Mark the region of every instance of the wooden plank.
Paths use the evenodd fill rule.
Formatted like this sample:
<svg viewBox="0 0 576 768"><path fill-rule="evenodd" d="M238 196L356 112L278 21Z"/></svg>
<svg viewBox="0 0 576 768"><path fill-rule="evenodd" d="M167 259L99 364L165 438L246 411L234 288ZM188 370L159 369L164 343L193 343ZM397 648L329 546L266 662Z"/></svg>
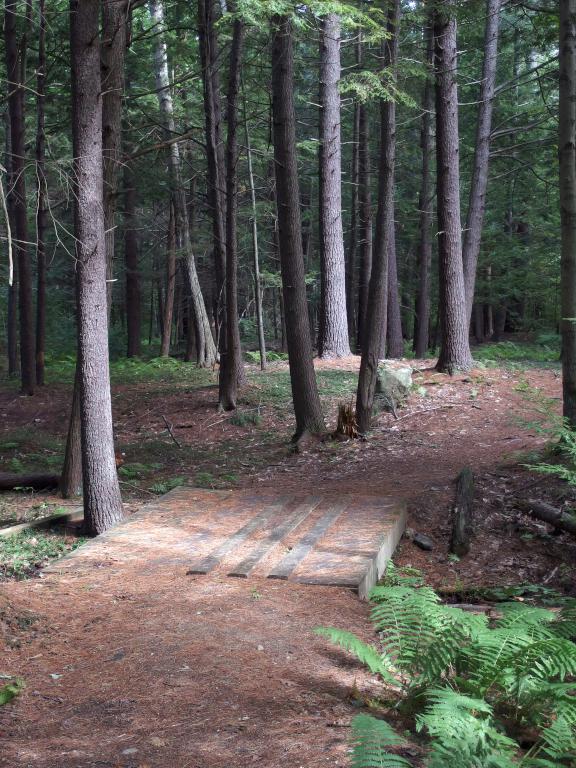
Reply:
<svg viewBox="0 0 576 768"><path fill-rule="evenodd" d="M187 575L200 574L204 574L208 573L216 567L226 555L245 541L251 533L266 525L273 516L283 507L286 502L288 497L281 497L278 501L265 507L264 509L253 517L244 525L228 538L211 553L192 565L187 571Z"/></svg>
<svg viewBox="0 0 576 768"><path fill-rule="evenodd" d="M333 503L325 514L320 518L314 526L301 540L282 560L269 574L267 578L272 578L286 580L297 566L311 551L315 545L334 523L347 506L347 502Z"/></svg>
<svg viewBox="0 0 576 768"><path fill-rule="evenodd" d="M295 510L279 525L273 529L269 535L259 541L256 547L227 576L233 577L246 578L261 559L280 543L282 539L299 526L317 506L321 500L319 497L308 497L298 504Z"/></svg>

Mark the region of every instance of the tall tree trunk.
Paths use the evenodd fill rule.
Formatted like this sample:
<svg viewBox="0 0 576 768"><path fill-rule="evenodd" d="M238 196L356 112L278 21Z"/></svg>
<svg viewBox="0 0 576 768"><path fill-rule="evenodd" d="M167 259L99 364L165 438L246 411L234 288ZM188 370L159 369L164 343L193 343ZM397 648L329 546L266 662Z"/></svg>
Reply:
<svg viewBox="0 0 576 768"><path fill-rule="evenodd" d="M400 300L396 252L395 223L394 217L395 212L393 203L389 223L390 229L388 247L388 299L387 322L387 345L386 354L388 358L397 359L402 358L404 354L404 349Z"/></svg>
<svg viewBox="0 0 576 768"><path fill-rule="evenodd" d="M19 374L18 355L18 307L17 303L18 291L18 283L17 264L13 254L12 271L12 282L8 286L7 309L7 326L6 330L7 336L6 343L7 351L8 373L9 377L14 377ZM4 161L6 172L6 189L10 189L13 183L12 168L12 159L9 112L7 108L4 116L5 128L5 156ZM15 231L15 226L13 204L13 195L8 195L6 201L7 217L8 219L6 229L10 228L10 241L12 242Z"/></svg>
<svg viewBox="0 0 576 768"><path fill-rule="evenodd" d="M244 100L244 119L248 172L252 213L251 224L253 255L255 304L261 370L265 370L266 366L266 345L264 331L262 297L262 288L260 274L259 249L256 194L253 169L251 145L247 119L245 94L243 92Z"/></svg>
<svg viewBox="0 0 576 768"><path fill-rule="evenodd" d="M27 45L26 36L18 40L16 21L19 15L18 0L5 0L4 31L7 78L9 91L8 102L10 121L11 145L11 166L13 183L9 186L14 221L13 242L14 253L18 264L18 298L20 345L20 368L22 393L33 395L35 386L35 354L31 267L28 252L28 232L25 169L26 164L24 84L23 80L26 68L24 63Z"/></svg>
<svg viewBox="0 0 576 768"><path fill-rule="evenodd" d="M563 414L572 428L576 427L576 205L576 0L560 0L560 37L559 56L560 60L559 95L559 163L561 230L561 319L563 390Z"/></svg>
<svg viewBox="0 0 576 768"><path fill-rule="evenodd" d="M100 71L99 21L98 5L91 0L70 0L70 26L74 176L76 183L74 205L77 313L84 509L85 529L91 535L100 534L122 519L123 512L115 461L109 369L106 275L106 260L103 206L102 131L102 105Z"/></svg>
<svg viewBox="0 0 576 768"><path fill-rule="evenodd" d="M106 244L107 276L107 290L109 314L112 307L115 240L115 223L117 203L117 192L122 140L122 103L124 91L124 64L127 35L129 0L102 0L101 80L102 84L104 205L104 217Z"/></svg>
<svg viewBox="0 0 576 768"><path fill-rule="evenodd" d="M393 101L380 101L380 118L381 126L378 200L373 261L369 287L368 300L356 401L356 416L359 430L362 435L370 429L377 378L379 360L386 335L388 277L387 262L390 235L392 231L394 172L395 162L395 105ZM390 78L396 78L400 16L400 0L394 0L389 4L387 23L388 37L384 44L383 66L390 74Z"/></svg>
<svg viewBox="0 0 576 768"><path fill-rule="evenodd" d="M170 349L174 309L177 265L176 256L176 238L174 208L172 201L170 207L167 241L166 278L166 286L165 299L163 309L163 315L162 332L160 354L161 357L168 357L170 353Z"/></svg>
<svg viewBox="0 0 576 768"><path fill-rule="evenodd" d="M355 280L357 264L359 229L358 203L359 197L359 130L360 106L357 101L354 106L351 172L351 192L350 219L348 245L346 257L346 307L348 323L348 333L350 339L355 339L357 335L357 319L355 298L356 294L356 284Z"/></svg>
<svg viewBox="0 0 576 768"><path fill-rule="evenodd" d="M67 499L82 495L82 448L81 427L80 394L81 384L79 359L77 358L71 408L69 421L64 460L60 483L60 492L63 498Z"/></svg>
<svg viewBox="0 0 576 768"><path fill-rule="evenodd" d="M191 244L186 196L181 181L181 162L178 142L172 142L169 149L169 171L172 199L174 206L178 250L185 256L194 315L194 321L198 364L203 367L210 367L215 363L217 355L209 320L198 277L195 260ZM157 29L154 58L156 86L160 108L164 119L167 138L174 138L175 132L174 113L170 85L166 44L164 37L165 27L163 6L161 0L150 0L149 5L150 13Z"/></svg>
<svg viewBox="0 0 576 768"><path fill-rule="evenodd" d="M367 106L361 102L358 106L359 112L359 213L358 217L359 243L358 298L358 329L357 348L361 351L364 346L369 287L372 267L372 215L369 131L369 118Z"/></svg>
<svg viewBox="0 0 576 768"><path fill-rule="evenodd" d="M294 102L293 47L291 22L288 17L275 17L273 21L272 50L272 103L277 212L279 229L279 245L287 339L293 401L296 423L295 439L299 439L307 432L319 433L325 430L324 422L314 369L307 307L302 238L296 150L296 126Z"/></svg>
<svg viewBox="0 0 576 768"><path fill-rule="evenodd" d="M219 57L218 44L215 26L215 0L198 0L198 32L202 71L208 177L208 203L211 211L213 232L213 250L215 262L217 328L220 327L219 340L219 349L223 350L226 336L225 331L225 317L226 227L225 222L226 212L224 145L222 139L222 114L219 77Z"/></svg>
<svg viewBox="0 0 576 768"><path fill-rule="evenodd" d="M226 334L223 360L221 357L219 404L224 410L232 410L236 408L237 390L243 379L243 367L238 312L238 280L237 276L238 260L237 225L238 203L237 165L239 156L238 143L238 101L240 93L241 69L245 31L244 23L240 19L236 19L233 24L233 34L230 54L227 105L226 186L226 242L225 246L226 262L225 296L226 316ZM235 3L229 3L228 8L231 13L235 13Z"/></svg>
<svg viewBox="0 0 576 768"><path fill-rule="evenodd" d="M458 109L456 75L457 68L456 20L454 14L454 0L445 0L436 6L434 24L436 91L436 119L438 238L440 280L441 347L437 370L452 374L458 370L468 370L473 366L469 345L469 323L467 313L462 258L460 209Z"/></svg>
<svg viewBox="0 0 576 768"><path fill-rule="evenodd" d="M319 174L321 290L319 356L326 359L350 355L346 306L346 285L342 214L341 175L341 121L339 84L341 71L340 56L340 40L341 24L339 16L330 12L323 18L320 45L320 121Z"/></svg>
<svg viewBox="0 0 576 768"><path fill-rule="evenodd" d="M138 243L138 237L136 227L136 191L132 168L130 162L126 161L123 168L124 202L124 247L125 269L126 274L125 295L127 326L127 357L138 357L141 353L141 304L142 298Z"/></svg>
<svg viewBox="0 0 576 768"><path fill-rule="evenodd" d="M432 191L430 165L433 144L432 137L432 115L434 107L434 93L432 75L434 49L432 12L429 13L425 29L427 75L424 86L422 101L422 116L420 142L422 157L421 187L419 197L419 210L418 283L415 312L414 352L416 358L423 358L427 355L429 344L430 306L430 279L432 252L431 228L432 224Z"/></svg>
<svg viewBox="0 0 576 768"><path fill-rule="evenodd" d="M35 152L36 158L37 194L36 219L37 290L36 305L36 382L40 387L44 384L46 323L46 261L45 244L48 214L47 201L47 192L45 172L45 107L46 61L45 38L46 29L45 8L45 0L39 0L38 7L39 20L38 44L37 91L36 99L37 111L37 127Z"/></svg>
<svg viewBox="0 0 576 768"><path fill-rule="evenodd" d="M482 79L480 88L474 160L468 208L462 248L465 290L468 323L470 323L473 303L478 259L480 250L488 177L492 115L497 63L500 12L502 0L486 0L486 20Z"/></svg>

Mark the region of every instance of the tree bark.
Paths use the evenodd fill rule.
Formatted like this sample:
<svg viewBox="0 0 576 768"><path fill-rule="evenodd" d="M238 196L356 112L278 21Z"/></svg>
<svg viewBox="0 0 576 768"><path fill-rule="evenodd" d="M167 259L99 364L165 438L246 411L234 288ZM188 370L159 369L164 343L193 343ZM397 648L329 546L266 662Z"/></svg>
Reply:
<svg viewBox="0 0 576 768"><path fill-rule="evenodd" d="M254 279L255 303L261 371L266 369L266 345L264 331L262 297L262 288L260 274L258 229L257 216L257 205L254 178L251 147L246 110L246 103L244 98L244 121L249 184L252 214L251 226L253 253Z"/></svg>
<svg viewBox="0 0 576 768"><path fill-rule="evenodd" d="M473 366L469 345L469 323L467 313L462 258L460 208L458 110L456 75L457 65L456 21L454 14L454 0L444 0L435 7L434 25L436 92L436 147L437 151L438 245L440 280L441 348L437 370L451 374L459 370L468 370Z"/></svg>
<svg viewBox="0 0 576 768"><path fill-rule="evenodd" d="M354 108L351 171L351 197L349 235L346 259L346 306L349 338L354 340L357 338L356 285L355 279L357 268L359 225L358 205L359 195L359 131L360 105L356 101Z"/></svg>
<svg viewBox="0 0 576 768"><path fill-rule="evenodd" d="M388 304L387 327L387 342L386 357L393 359L401 359L404 355L404 349L401 312L397 266L395 227L395 211L393 203L389 224L390 228L388 248Z"/></svg>
<svg viewBox="0 0 576 768"><path fill-rule="evenodd" d="M423 358L427 355L429 344L430 306L430 277L432 254L431 228L432 224L432 194L430 166L430 160L432 152L432 115L434 107L434 94L432 76L434 49L432 13L430 11L425 30L426 52L426 62L429 70L425 81L422 102L422 116L420 140L422 155L422 171L419 204L420 217L419 226L418 267L418 287L417 292L414 343L415 358Z"/></svg>
<svg viewBox="0 0 576 768"><path fill-rule="evenodd" d="M226 240L225 247L226 261L225 292L226 320L224 352L220 370L219 405L223 410L234 410L236 406L238 388L243 379L243 367L238 314L238 279L237 275L238 265L237 221L238 209L238 194L237 167L239 155L238 142L238 103L241 79L241 66L245 33L244 23L238 17L233 24L233 33L230 56L227 104L226 185ZM235 3L229 3L228 8L231 13L235 13Z"/></svg>
<svg viewBox="0 0 576 768"><path fill-rule="evenodd" d="M486 20L482 79L480 88L473 170L472 175L468 208L463 240L463 264L468 324L472 314L478 258L480 250L488 177L493 104L496 76L500 12L502 0L486 0Z"/></svg>
<svg viewBox="0 0 576 768"><path fill-rule="evenodd" d="M356 415L359 433L364 434L369 431L371 424L379 361L386 336L387 316L388 269L387 261L393 212L393 197L396 142L395 129L395 105L393 101L380 101L380 119L381 127L378 202L373 261L369 288L366 321L356 401ZM389 72L392 79L396 78L400 16L400 0L393 0L388 8L387 27L388 37L384 44L383 66Z"/></svg>
<svg viewBox="0 0 576 768"><path fill-rule="evenodd" d="M20 371L22 392L33 396L35 387L35 354L31 267L28 252L28 232L25 169L26 164L24 83L22 79L25 75L26 37L18 41L16 20L19 14L18 0L5 0L4 30L6 66L9 93L8 98L8 106L10 119L12 184L9 191L14 221L13 248L18 266L18 301L20 344Z"/></svg>
<svg viewBox="0 0 576 768"><path fill-rule="evenodd" d="M170 353L170 349L175 299L176 273L177 268L176 257L176 240L174 207L171 201L168 226L166 270L166 288L164 305L163 310L163 318L160 357L168 357Z"/></svg>
<svg viewBox="0 0 576 768"><path fill-rule="evenodd" d="M359 235L358 320L358 327L357 348L361 351L364 347L364 342L369 288L372 266L372 218L370 150L369 141L369 118L367 106L361 102L358 106L359 110L359 174L358 178L359 188L359 202L358 225Z"/></svg>
<svg viewBox="0 0 576 768"><path fill-rule="evenodd" d="M46 62L45 37L46 30L45 7L45 0L39 0L38 7L39 20L38 44L37 91L36 99L37 117L36 148L35 146L37 187L36 227L37 286L36 309L36 363L35 367L36 383L40 386L44 385L46 325L46 259L45 244L48 219L47 198L47 190L45 172L45 108Z"/></svg>
<svg viewBox="0 0 576 768"><path fill-rule="evenodd" d="M193 310L198 364L203 367L209 367L215 364L217 353L211 331L210 324L198 277L190 236L188 213L185 195L181 180L181 162L178 142L172 142L169 148L169 171L172 201L174 206L178 250L185 256ZM165 27L163 6L161 0L150 0L149 5L150 13L158 32L155 38L155 47L154 58L156 86L160 108L163 115L167 138L172 138L175 134L174 112L169 79L167 51L164 36Z"/></svg>
<svg viewBox="0 0 576 768"><path fill-rule="evenodd" d="M123 512L115 461L109 369L105 237L103 207L102 130L102 103L100 73L99 8L92 0L70 0L70 26L74 176L76 183L74 202L77 313L84 510L85 530L92 535L101 533L122 519Z"/></svg>
<svg viewBox="0 0 576 768"><path fill-rule="evenodd" d="M340 42L341 22L337 14L329 13L323 18L320 45L320 112L319 173L321 293L319 351L319 357L326 359L350 356L346 302L345 262L342 217L341 174L341 121L339 84L341 71L340 56Z"/></svg>
<svg viewBox="0 0 576 768"><path fill-rule="evenodd" d="M12 283L8 286L7 307L7 325L6 329L7 337L6 343L7 351L8 373L9 377L15 377L19 374L18 339L18 278L17 261L13 261L13 268ZM12 168L12 159L9 110L5 111L5 157L4 162L6 170L6 189L10 189L13 183ZM6 203L11 240L14 236L15 226L12 195L7 195Z"/></svg>
<svg viewBox="0 0 576 768"><path fill-rule="evenodd" d="M218 335L219 349L223 350L226 336L225 303L226 245L226 212L224 145L222 139L222 114L219 77L219 57L218 44L215 26L215 0L198 0L198 32L202 72L205 121L208 193L208 203L212 218L214 263L215 263L217 325L221 330Z"/></svg>
<svg viewBox="0 0 576 768"><path fill-rule="evenodd" d="M117 202L117 191L121 152L122 132L122 103L124 91L124 66L127 32L129 0L102 0L101 82L102 86L103 144L104 213L107 271L107 290L109 314L112 305L115 244L115 225Z"/></svg>
<svg viewBox="0 0 576 768"><path fill-rule="evenodd" d="M124 194L124 252L126 279L125 294L127 326L127 357L137 357L141 355L141 300L141 282L138 243L138 237L136 227L136 188L130 161L125 161L123 174Z"/></svg>
<svg viewBox="0 0 576 768"><path fill-rule="evenodd" d="M77 359L70 415L64 460L60 483L60 490L62 497L66 499L82 495L82 451L80 405L80 365Z"/></svg>
<svg viewBox="0 0 576 768"><path fill-rule="evenodd" d="M317 433L325 431L324 420L314 371L309 323L308 319L301 231L301 224L296 147L296 125L294 103L293 49L291 22L288 17L275 17L273 21L272 50L272 103L277 212L279 229L279 246L292 392L296 423L295 440L300 439L307 432Z"/></svg>
<svg viewBox="0 0 576 768"><path fill-rule="evenodd" d="M560 61L559 92L559 166L561 233L561 317L563 396L563 414L572 428L576 428L576 137L576 0L560 0L560 36L559 57Z"/></svg>

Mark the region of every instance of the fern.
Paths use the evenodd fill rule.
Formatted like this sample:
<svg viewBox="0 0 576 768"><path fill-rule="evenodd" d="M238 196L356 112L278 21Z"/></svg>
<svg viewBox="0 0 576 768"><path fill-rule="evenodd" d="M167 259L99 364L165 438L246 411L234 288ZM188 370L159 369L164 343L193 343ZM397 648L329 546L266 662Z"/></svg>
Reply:
<svg viewBox="0 0 576 768"><path fill-rule="evenodd" d="M353 751L352 768L411 768L411 764L404 758L388 751L390 747L397 747L403 743L403 739L386 722L364 714L359 714L352 720L352 733Z"/></svg>
<svg viewBox="0 0 576 768"><path fill-rule="evenodd" d="M382 646L368 645L351 633L333 628L320 628L316 632L351 653L386 683L402 688L402 711L415 715L414 728L428 736L432 745L425 765L429 768L558 768L576 764L576 643L576 600L559 598L560 611L519 602L501 604L499 618L489 624L486 615L477 615L441 604L437 593L422 584L417 574L390 568L383 585L373 589L371 616ZM400 744L398 735L385 722L363 715L354 720L354 768L407 766L407 762L389 749ZM524 733L535 743L525 755L507 730L513 722L513 734Z"/></svg>
<svg viewBox="0 0 576 768"><path fill-rule="evenodd" d="M325 627L320 627L315 629L316 634L326 637L334 644L351 653L374 674L378 674L384 679L395 682L390 670L393 669L392 662L386 654L382 654L373 646L367 644L362 641L353 633L335 628Z"/></svg>

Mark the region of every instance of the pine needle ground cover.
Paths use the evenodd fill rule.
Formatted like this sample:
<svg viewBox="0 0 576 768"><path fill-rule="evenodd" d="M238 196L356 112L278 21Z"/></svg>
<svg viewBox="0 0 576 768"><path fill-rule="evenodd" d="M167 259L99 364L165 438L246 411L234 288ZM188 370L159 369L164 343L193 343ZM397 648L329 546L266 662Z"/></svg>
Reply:
<svg viewBox="0 0 576 768"><path fill-rule="evenodd" d="M361 713L353 720L353 768L409 768L415 764L402 754L405 740L387 720L408 722L412 738L422 739L426 752L423 764L429 768L557 768L576 765L576 600L558 596L555 608L518 602L501 603L494 617L441 604L439 596L417 577L391 569L385 584L373 589L371 616L379 641L368 645L353 634L337 628L320 627L317 632L352 654L383 682L387 695L373 705L379 712L378 716Z"/></svg>

